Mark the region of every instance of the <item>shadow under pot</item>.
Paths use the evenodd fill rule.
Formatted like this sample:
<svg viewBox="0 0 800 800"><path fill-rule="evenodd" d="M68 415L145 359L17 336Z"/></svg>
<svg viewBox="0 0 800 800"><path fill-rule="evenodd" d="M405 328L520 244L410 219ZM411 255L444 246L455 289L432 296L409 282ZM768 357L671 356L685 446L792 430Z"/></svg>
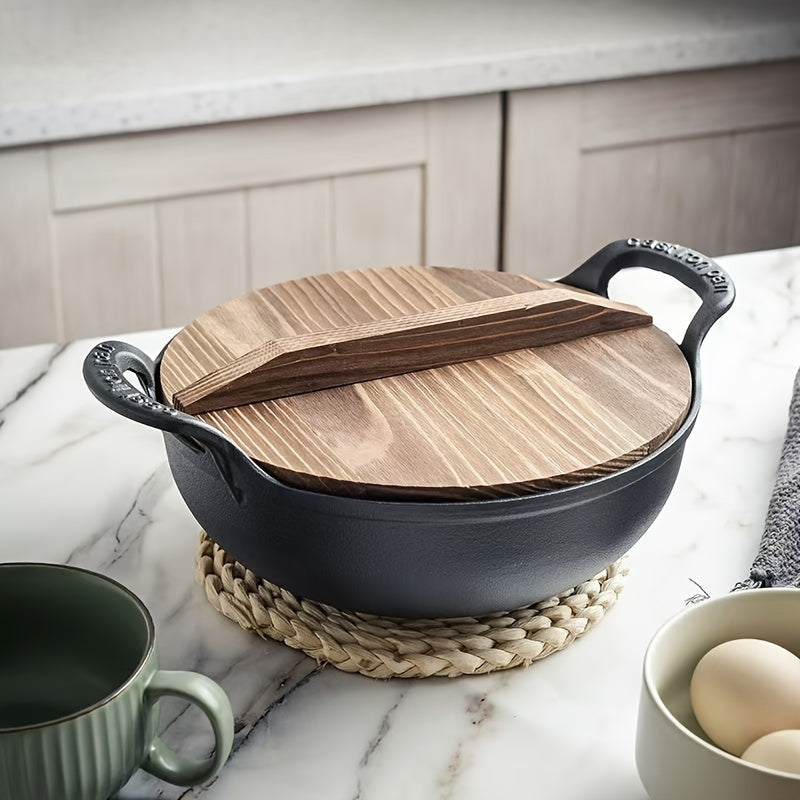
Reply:
<svg viewBox="0 0 800 800"><path fill-rule="evenodd" d="M734 285L712 260L681 246L630 238L610 244L556 283L508 273L449 268L401 267L329 273L267 287L236 298L195 319L170 341L155 362L136 348L116 340L99 344L85 357L84 378L95 397L121 415L163 431L172 475L192 514L213 539L256 574L296 594L344 609L408 618L471 616L523 607L563 591L592 576L624 554L650 526L671 492L700 403L698 352L706 333L734 301ZM693 290L702 302L678 346L641 309L607 300L608 282L619 270L642 266L670 275ZM143 390L126 380L127 370L139 376Z"/></svg>

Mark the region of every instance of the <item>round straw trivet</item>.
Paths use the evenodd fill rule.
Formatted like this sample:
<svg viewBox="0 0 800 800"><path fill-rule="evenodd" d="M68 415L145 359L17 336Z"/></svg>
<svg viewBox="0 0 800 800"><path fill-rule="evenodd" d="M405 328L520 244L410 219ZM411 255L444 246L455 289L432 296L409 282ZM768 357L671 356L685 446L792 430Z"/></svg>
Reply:
<svg viewBox="0 0 800 800"><path fill-rule="evenodd" d="M480 674L528 665L560 650L595 626L615 603L623 587L627 568L623 557L593 578L559 595L514 611L493 613L474 618L410 620L343 611L324 604L300 598L259 577L231 557L203 531L196 560L196 575L213 607L246 630L282 642L340 670L377 678L453 677Z"/></svg>

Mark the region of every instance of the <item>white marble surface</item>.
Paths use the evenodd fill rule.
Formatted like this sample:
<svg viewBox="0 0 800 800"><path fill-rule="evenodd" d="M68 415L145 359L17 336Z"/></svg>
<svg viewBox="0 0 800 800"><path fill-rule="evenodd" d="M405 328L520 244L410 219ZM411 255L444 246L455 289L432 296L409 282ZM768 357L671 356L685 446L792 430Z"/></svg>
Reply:
<svg viewBox="0 0 800 800"><path fill-rule="evenodd" d="M633 76L780 59L800 56L800 6L793 0L703 0L699 2L656 0L452 0L391 2L368 0L172 0L168 4L135 0L5 0L0 6L0 146L357 106Z"/></svg>
<svg viewBox="0 0 800 800"><path fill-rule="evenodd" d="M596 629L561 652L526 668L482 677L379 682L325 668L279 643L260 641L214 611L192 577L198 527L173 486L159 434L113 414L88 395L80 374L81 361L95 341L0 351L0 560L56 561L96 569L126 583L146 602L155 617L163 667L201 670L218 680L231 696L238 728L233 756L218 779L208 786L183 791L138 772L120 795L126 800L185 797L212 800L265 797L287 800L482 800L494 796L552 798L556 800L645 800L633 759L641 661L649 637L697 591L692 579L717 596L746 575L760 537L784 431L792 383L800 361L800 249L722 258L739 290L734 308L712 331L704 347L704 403L676 484L664 511L630 554L630 577L618 603ZM694 296L670 279L650 273L629 272L612 281L612 296L645 304L661 326L677 336L693 311ZM166 740L198 756L211 745L201 714L172 703L165 708ZM170 331L131 335L129 340L155 355Z"/></svg>

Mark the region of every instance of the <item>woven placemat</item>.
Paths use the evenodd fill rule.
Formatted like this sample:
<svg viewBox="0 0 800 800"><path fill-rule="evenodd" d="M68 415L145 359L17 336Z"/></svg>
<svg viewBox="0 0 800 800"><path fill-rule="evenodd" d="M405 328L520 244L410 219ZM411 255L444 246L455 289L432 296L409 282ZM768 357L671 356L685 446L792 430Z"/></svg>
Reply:
<svg viewBox="0 0 800 800"><path fill-rule="evenodd" d="M615 602L623 587L627 567L623 558L587 581L562 594L515 611L494 613L475 618L408 620L342 611L330 606L301 598L259 577L231 557L203 531L196 559L196 575L213 607L246 630L283 643L335 668L375 678L415 678L436 676L451 677L482 674L530 664L560 650L595 626Z"/></svg>

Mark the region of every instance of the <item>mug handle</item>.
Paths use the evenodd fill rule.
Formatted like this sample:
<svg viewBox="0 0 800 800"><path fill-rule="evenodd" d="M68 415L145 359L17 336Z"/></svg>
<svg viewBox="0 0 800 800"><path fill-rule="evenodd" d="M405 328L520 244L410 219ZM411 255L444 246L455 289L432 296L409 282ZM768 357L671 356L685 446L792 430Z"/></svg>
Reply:
<svg viewBox="0 0 800 800"><path fill-rule="evenodd" d="M216 683L205 676L194 672L158 670L150 681L145 691L145 702L151 706L161 697L166 695L177 696L199 707L211 724L215 738L215 749L212 756L203 760L190 759L176 753L167 746L159 736L153 739L141 768L162 780L178 786L191 786L203 783L217 775L230 754L233 741L233 714L228 697Z"/></svg>

